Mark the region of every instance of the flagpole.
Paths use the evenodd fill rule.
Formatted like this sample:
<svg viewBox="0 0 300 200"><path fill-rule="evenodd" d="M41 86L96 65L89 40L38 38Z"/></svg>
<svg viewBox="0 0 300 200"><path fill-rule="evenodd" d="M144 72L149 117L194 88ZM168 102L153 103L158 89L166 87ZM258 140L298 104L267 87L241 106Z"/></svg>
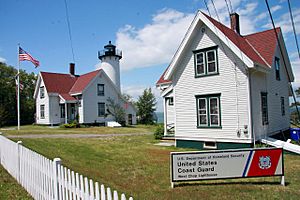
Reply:
<svg viewBox="0 0 300 200"><path fill-rule="evenodd" d="M17 80L18 84L17 93L17 108L18 124L18 130L20 130L20 65L19 52L20 44L18 44L18 69Z"/></svg>

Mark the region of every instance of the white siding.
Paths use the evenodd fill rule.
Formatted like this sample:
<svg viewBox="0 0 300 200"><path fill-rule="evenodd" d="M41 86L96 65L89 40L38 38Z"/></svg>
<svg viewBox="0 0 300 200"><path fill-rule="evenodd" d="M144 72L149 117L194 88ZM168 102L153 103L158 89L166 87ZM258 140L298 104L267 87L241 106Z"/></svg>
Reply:
<svg viewBox="0 0 300 200"><path fill-rule="evenodd" d="M81 104L81 105L82 106L78 107L78 111L79 113L78 112L79 116L79 123L84 123L84 116L83 101L84 101L82 97Z"/></svg>
<svg viewBox="0 0 300 200"><path fill-rule="evenodd" d="M267 73L264 74L259 72L255 72L251 75L252 89L253 115L254 127L254 132L256 135L256 139L264 138L268 135L271 135L280 131L288 129L290 125L289 100L289 88L287 75L283 64L283 60L280 54L279 48L278 47L274 55L280 59L280 81L276 80L275 67L275 58L273 61L272 69ZM262 123L261 100L261 92L267 92L268 104L268 118L269 124L263 126ZM281 97L284 97L285 107L285 114L286 115L282 116L281 111Z"/></svg>
<svg viewBox="0 0 300 200"><path fill-rule="evenodd" d="M174 97L174 101L176 112L175 118L176 122L175 129L175 137L178 139L186 139L206 141L233 142L251 142L251 138L250 134L245 135L243 132L240 137L236 134L238 129L244 130L245 125L249 127L248 110L248 81L246 68L241 60L225 45L220 43L220 40L206 27L204 33L200 32L202 24L198 24L195 30L199 30L196 34L192 35L189 43L180 58L177 69L173 77ZM220 100L221 106L221 118L222 128L215 129L207 128L197 128L196 103L195 95L219 94L221 94ZM209 76L199 78L195 78L194 65L194 55L192 50L196 50L214 46L218 44L218 61L219 75ZM236 68L234 63L236 63Z"/></svg>
<svg viewBox="0 0 300 200"><path fill-rule="evenodd" d="M133 125L137 124L136 115L136 111L132 105L130 104L129 103L126 110L126 107L124 102L122 102L126 115L125 120L126 120L126 124L129 124L128 117L129 114L133 115L132 116L132 125Z"/></svg>
<svg viewBox="0 0 300 200"><path fill-rule="evenodd" d="M117 99L117 95L113 87L108 82L104 77L101 73L100 76L96 77L83 93L82 99L83 99L82 105L84 110L83 116L84 122L85 123L103 122L115 120L114 119L113 117L109 115L108 117L98 117L98 103L105 103L105 107L107 108L107 101L108 97L112 98L113 99ZM104 96L98 96L97 93L97 84L104 84Z"/></svg>
<svg viewBox="0 0 300 200"><path fill-rule="evenodd" d="M49 99L49 109L50 113L49 124L59 124L61 120L60 119L60 110L59 103L60 99L59 96L55 95L56 96L50 96Z"/></svg>
<svg viewBox="0 0 300 200"><path fill-rule="evenodd" d="M175 122L175 104L171 105L169 105L169 99L167 99L165 103L166 103L166 107L167 115L166 113L167 121L167 125L174 124Z"/></svg>
<svg viewBox="0 0 300 200"><path fill-rule="evenodd" d="M37 90L36 107L36 123L39 124L50 124L49 105L49 98L47 90L42 79L41 78L40 84ZM40 107L41 105L45 105L45 118L41 118L40 113ZM40 98L40 87L43 87L44 85L44 98Z"/></svg>

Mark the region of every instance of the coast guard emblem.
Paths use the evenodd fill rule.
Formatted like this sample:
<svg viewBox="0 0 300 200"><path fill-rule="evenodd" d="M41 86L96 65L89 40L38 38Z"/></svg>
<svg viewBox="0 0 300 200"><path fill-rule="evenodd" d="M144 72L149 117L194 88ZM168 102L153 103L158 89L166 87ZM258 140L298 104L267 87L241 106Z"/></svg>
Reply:
<svg viewBox="0 0 300 200"><path fill-rule="evenodd" d="M270 156L260 156L259 159L259 168L262 169L269 169L271 166L271 160Z"/></svg>

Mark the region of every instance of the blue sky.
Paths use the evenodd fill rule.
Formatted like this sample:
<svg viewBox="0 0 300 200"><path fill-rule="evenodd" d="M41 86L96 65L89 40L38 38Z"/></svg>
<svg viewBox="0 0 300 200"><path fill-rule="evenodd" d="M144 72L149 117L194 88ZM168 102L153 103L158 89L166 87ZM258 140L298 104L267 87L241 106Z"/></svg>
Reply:
<svg viewBox="0 0 300 200"><path fill-rule="evenodd" d="M152 87L157 97L159 96L159 92L155 90L155 83L170 61L197 10L207 11L202 0L127 0L111 1L89 0L84 1L74 0L67 0L75 55L76 73L81 74L94 70L96 65L99 61L97 57L97 51L102 49L110 40L124 53L121 62L121 83L123 92L128 93L137 98L146 87ZM65 11L65 5L63 0L29 0L25 1L19 0L0 0L0 61L16 67L17 62L17 44L20 43L24 50L28 51L34 57L40 61L41 65L37 70L31 63L21 62L21 68L27 71L37 73L41 71L68 73L68 64L73 61L72 57ZM264 0L231 0L233 10L240 14L241 34L247 34L272 28ZM276 26L281 26L283 31L290 58L296 77L295 85L300 87L300 73L299 66L300 62L297 56L295 43L289 16L287 0L269 0ZM228 25L229 21L227 8L224 0L214 0L221 22ZM297 33L300 34L300 0L291 0ZM211 13L216 15L211 6L211 1L207 0ZM161 101L159 97L158 110L162 110Z"/></svg>

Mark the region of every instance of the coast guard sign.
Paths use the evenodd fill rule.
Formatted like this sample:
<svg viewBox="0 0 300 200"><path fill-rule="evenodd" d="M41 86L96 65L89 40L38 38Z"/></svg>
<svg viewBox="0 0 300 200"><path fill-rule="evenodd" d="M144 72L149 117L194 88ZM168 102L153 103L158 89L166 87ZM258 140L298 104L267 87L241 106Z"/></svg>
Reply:
<svg viewBox="0 0 300 200"><path fill-rule="evenodd" d="M171 183L175 182L214 179L241 178L252 177L275 176L284 176L283 157L283 152L282 148L265 148L263 149L252 149L230 150L225 150L193 152L171 152Z"/></svg>

